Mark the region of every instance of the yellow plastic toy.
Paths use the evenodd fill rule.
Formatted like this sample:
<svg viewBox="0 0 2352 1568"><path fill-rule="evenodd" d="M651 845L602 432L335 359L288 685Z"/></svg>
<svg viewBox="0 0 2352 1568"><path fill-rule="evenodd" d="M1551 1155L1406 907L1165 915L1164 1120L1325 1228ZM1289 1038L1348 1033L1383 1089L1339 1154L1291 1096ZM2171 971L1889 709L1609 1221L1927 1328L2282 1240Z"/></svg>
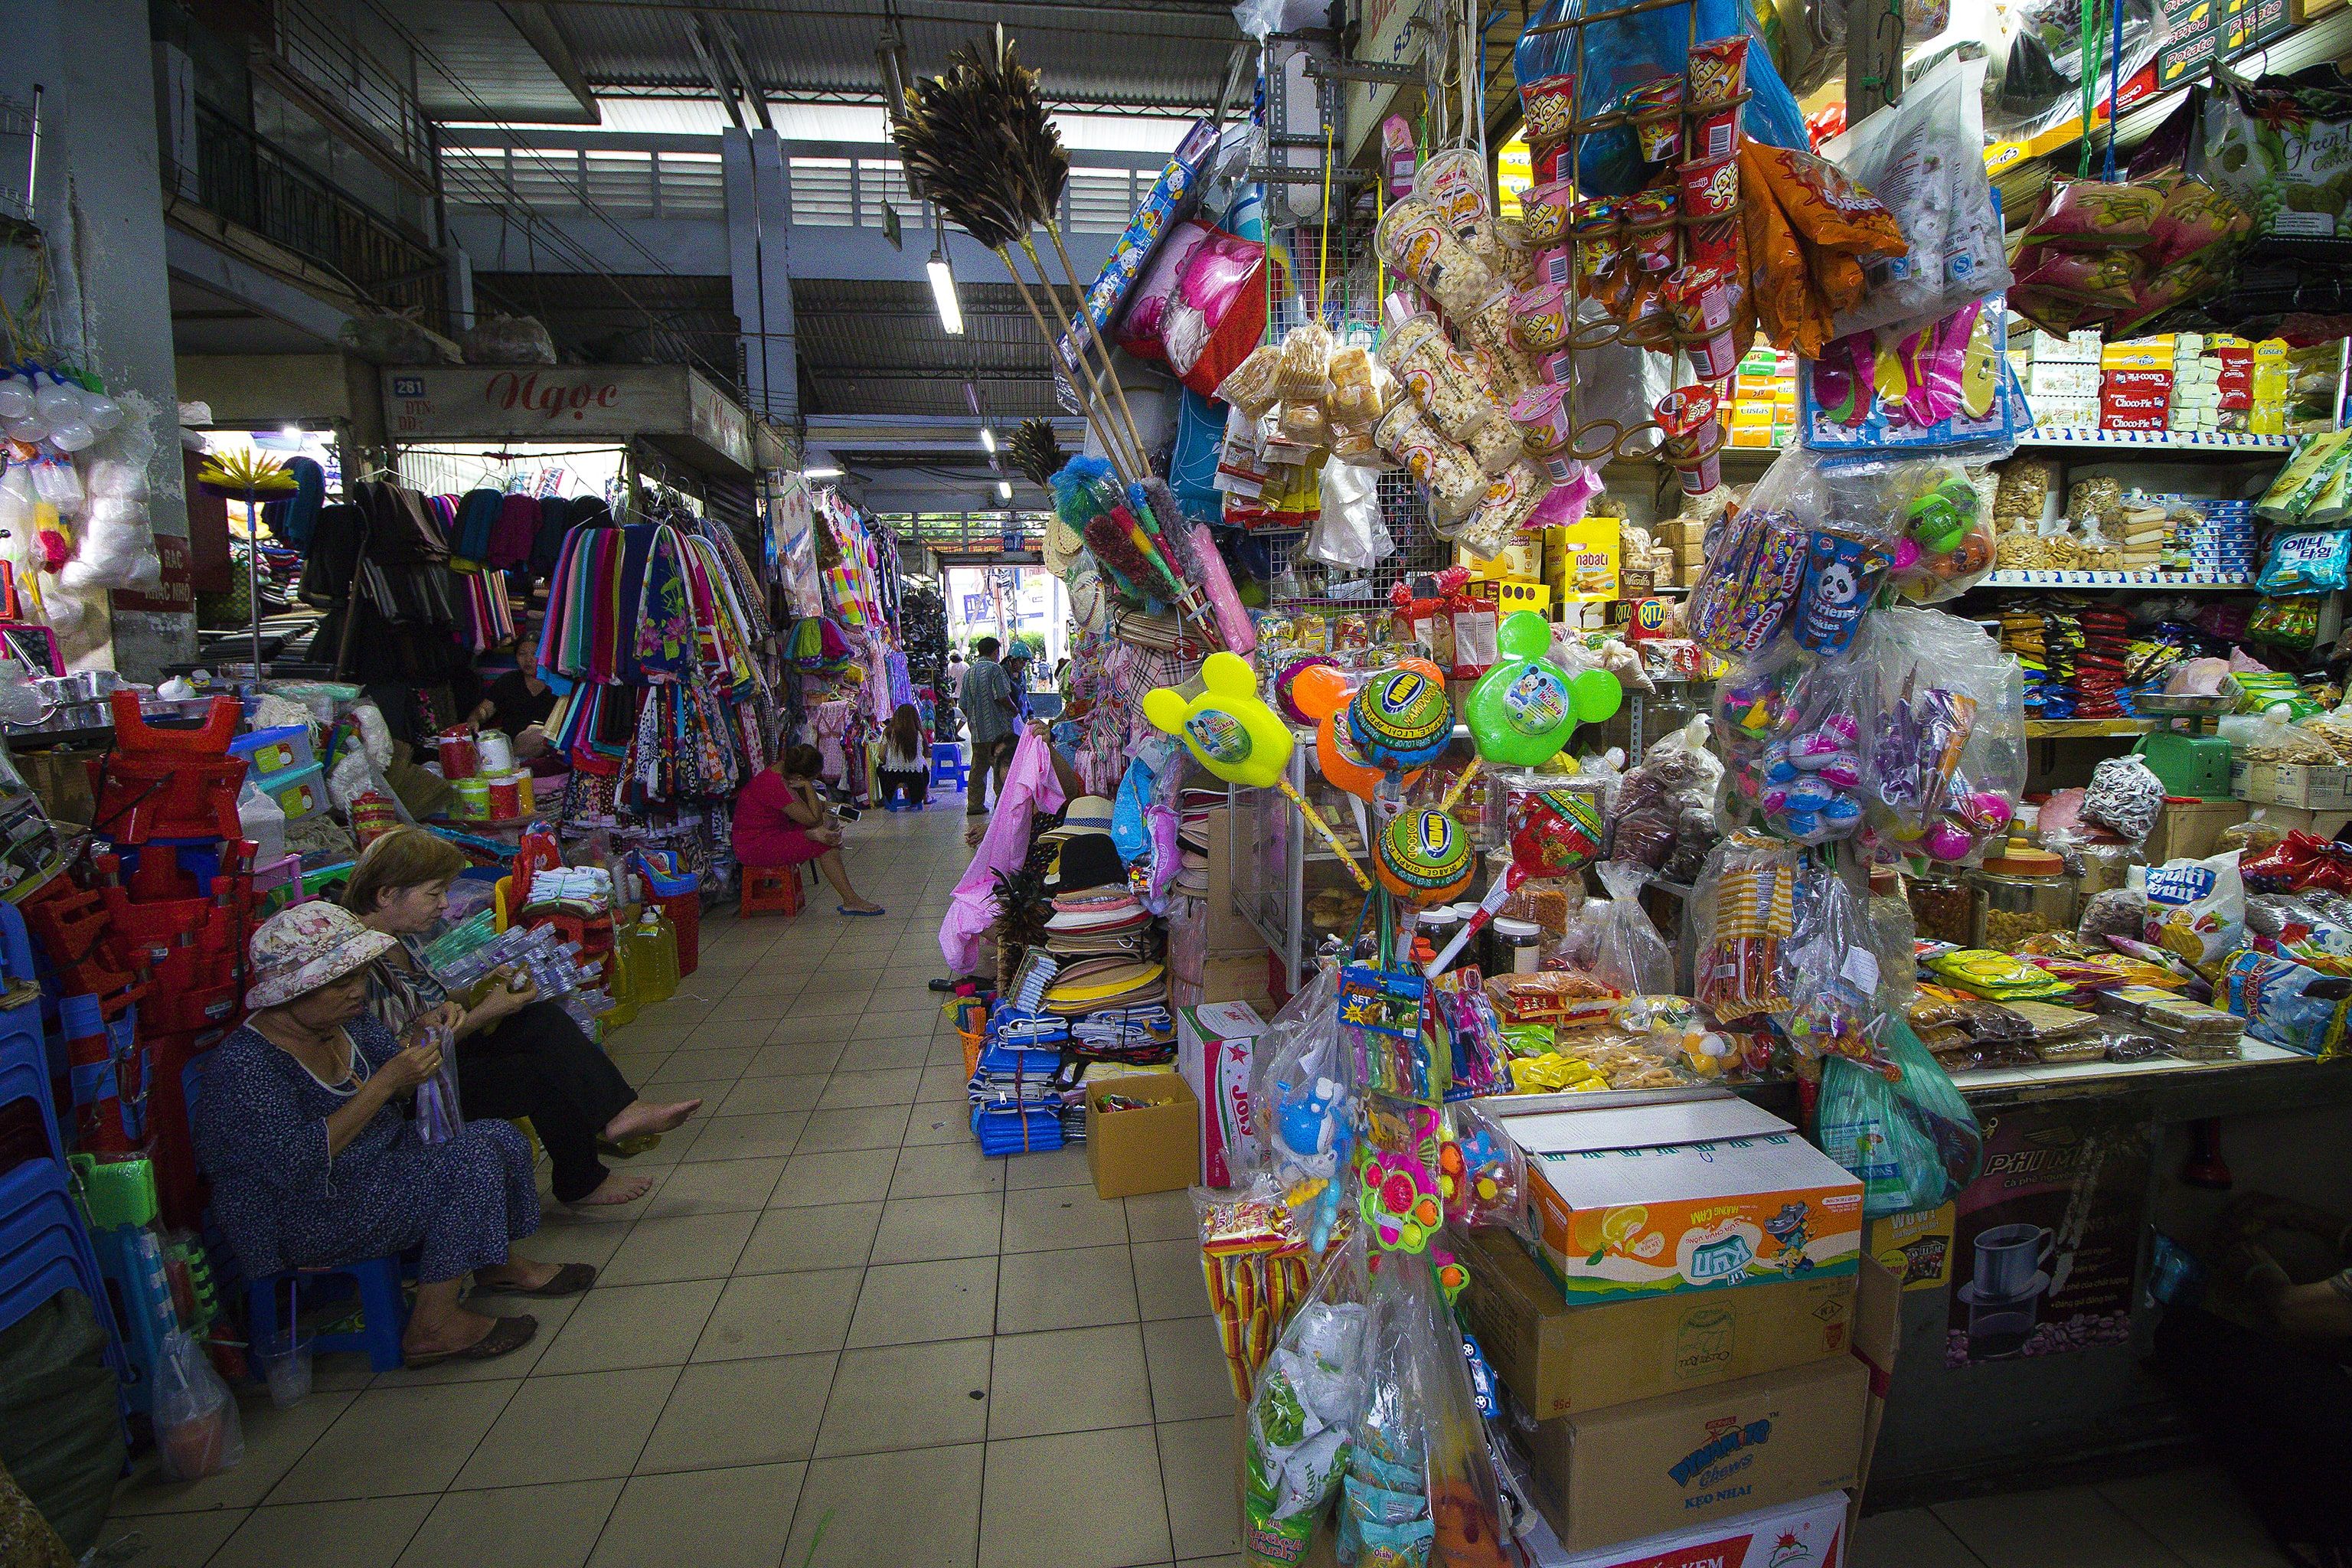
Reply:
<svg viewBox="0 0 2352 1568"><path fill-rule="evenodd" d="M1370 891L1370 879L1321 816L1290 784L1286 773L1296 741L1290 730L1257 693L1255 674L1246 660L1228 651L1212 653L1200 668L1204 691L1188 700L1173 688L1153 689L1143 695L1142 710L1156 728L1179 737L1197 761L1217 777L1247 787L1278 789L1342 858L1361 888Z"/></svg>

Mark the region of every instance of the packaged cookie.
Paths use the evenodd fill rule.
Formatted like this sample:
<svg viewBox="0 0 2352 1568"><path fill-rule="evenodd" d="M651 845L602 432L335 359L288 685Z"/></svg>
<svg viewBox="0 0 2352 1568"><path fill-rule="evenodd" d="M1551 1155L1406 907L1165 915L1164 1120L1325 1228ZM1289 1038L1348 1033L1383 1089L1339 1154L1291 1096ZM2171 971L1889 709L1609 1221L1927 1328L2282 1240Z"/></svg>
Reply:
<svg viewBox="0 0 2352 1568"><path fill-rule="evenodd" d="M1292 328L1283 340L1279 387L1285 404L1311 402L1319 405L1329 392L1330 334L1318 322L1309 321Z"/></svg>
<svg viewBox="0 0 2352 1568"><path fill-rule="evenodd" d="M1369 428L1382 413L1370 352L1360 346L1337 350L1328 362L1329 392L1326 405L1328 413L1337 422Z"/></svg>
<svg viewBox="0 0 2352 1568"><path fill-rule="evenodd" d="M1224 379L1216 389L1217 397L1231 404L1253 419L1266 413L1280 397L1279 382L1283 351L1277 344L1265 343L1254 350Z"/></svg>

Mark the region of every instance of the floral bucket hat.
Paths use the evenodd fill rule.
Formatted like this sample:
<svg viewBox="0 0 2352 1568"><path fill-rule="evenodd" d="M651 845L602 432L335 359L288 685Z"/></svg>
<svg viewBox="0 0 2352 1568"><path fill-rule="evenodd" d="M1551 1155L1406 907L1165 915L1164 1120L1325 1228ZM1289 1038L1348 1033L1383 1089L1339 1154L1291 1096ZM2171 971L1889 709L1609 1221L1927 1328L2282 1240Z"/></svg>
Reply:
<svg viewBox="0 0 2352 1568"><path fill-rule="evenodd" d="M252 975L245 998L248 1010L273 1007L328 984L376 960L397 944L394 937L367 929L353 913L330 901L313 900L286 910L261 924L248 943Z"/></svg>

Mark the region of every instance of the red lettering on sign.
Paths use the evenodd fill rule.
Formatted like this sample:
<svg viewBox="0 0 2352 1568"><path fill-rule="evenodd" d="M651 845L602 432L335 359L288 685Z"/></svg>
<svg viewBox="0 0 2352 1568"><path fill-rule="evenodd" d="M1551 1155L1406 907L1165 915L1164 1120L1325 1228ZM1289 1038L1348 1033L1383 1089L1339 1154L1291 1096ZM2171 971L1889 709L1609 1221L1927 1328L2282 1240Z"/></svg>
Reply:
<svg viewBox="0 0 2352 1568"><path fill-rule="evenodd" d="M551 384L541 389L536 370L522 375L512 370L501 370L485 383L485 401L507 412L522 406L552 420L567 410L575 420L583 420L587 406L615 407L620 393L616 383L583 380L566 386Z"/></svg>

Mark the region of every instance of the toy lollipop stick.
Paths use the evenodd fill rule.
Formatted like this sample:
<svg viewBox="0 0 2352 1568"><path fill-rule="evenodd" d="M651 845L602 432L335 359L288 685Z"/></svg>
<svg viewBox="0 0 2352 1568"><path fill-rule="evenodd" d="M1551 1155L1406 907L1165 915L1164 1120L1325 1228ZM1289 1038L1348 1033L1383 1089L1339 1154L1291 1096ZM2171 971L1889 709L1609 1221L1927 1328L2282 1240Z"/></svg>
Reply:
<svg viewBox="0 0 2352 1568"><path fill-rule="evenodd" d="M1456 777L1441 801L1437 809L1444 814L1451 815L1461 797L1479 774L1483 759L1475 755L1463 773Z"/></svg>
<svg viewBox="0 0 2352 1568"><path fill-rule="evenodd" d="M1527 880L1529 874L1515 862L1490 889L1472 916L1424 968L1424 974L1433 978L1444 971L1468 941L1489 923L1507 899Z"/></svg>
<svg viewBox="0 0 2352 1568"><path fill-rule="evenodd" d="M1275 785L1298 810L1307 824L1315 829L1339 857L1363 891L1370 892L1373 887L1370 879L1315 807L1300 795L1286 777L1275 780Z"/></svg>

